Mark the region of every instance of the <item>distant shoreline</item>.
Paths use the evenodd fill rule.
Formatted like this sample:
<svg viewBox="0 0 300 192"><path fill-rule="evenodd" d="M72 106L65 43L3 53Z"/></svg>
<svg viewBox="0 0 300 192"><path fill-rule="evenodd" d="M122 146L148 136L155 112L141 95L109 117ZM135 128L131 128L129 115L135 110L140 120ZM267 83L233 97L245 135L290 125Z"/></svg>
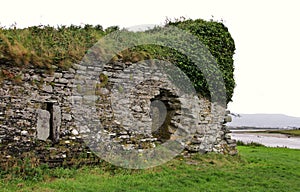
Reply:
<svg viewBox="0 0 300 192"><path fill-rule="evenodd" d="M229 128L230 131L236 133L256 133L273 134L282 134L287 135L291 137L300 137L300 130L299 128L295 129L291 129L269 128L265 128L247 127L243 127L241 128Z"/></svg>
<svg viewBox="0 0 300 192"><path fill-rule="evenodd" d="M300 149L300 129L267 129L263 128L257 129L259 128L253 129L254 128L250 129L231 129L231 138L244 143L253 143L251 142L258 143L270 147L284 147L296 149Z"/></svg>
<svg viewBox="0 0 300 192"><path fill-rule="evenodd" d="M258 130L300 130L300 127L272 127L264 126L266 127L252 126L227 126L228 129L233 130L246 130L244 129L248 130L246 129L251 130L253 129Z"/></svg>

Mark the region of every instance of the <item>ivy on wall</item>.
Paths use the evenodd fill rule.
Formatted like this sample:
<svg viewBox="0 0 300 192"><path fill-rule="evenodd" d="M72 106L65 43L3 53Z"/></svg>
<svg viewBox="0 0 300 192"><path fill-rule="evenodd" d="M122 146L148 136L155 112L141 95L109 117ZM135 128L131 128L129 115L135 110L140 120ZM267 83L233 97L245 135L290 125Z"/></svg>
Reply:
<svg viewBox="0 0 300 192"><path fill-rule="evenodd" d="M226 98L227 102L231 101L235 85L234 75L233 54L234 56L235 46L234 41L229 32L226 26L222 23L214 21L206 21L199 19L195 20L187 20L174 22L170 21L165 26L174 26L187 31L198 38L214 58L221 73L226 89ZM191 58L189 58L184 54L179 51L166 47L155 45L144 45L131 49L130 51L126 50L121 55L126 59L129 52L132 53L136 52L140 53L140 59L144 54L146 59L152 58L166 60L173 63L183 71L188 77L197 92L211 100L211 95L208 84L201 70L193 63ZM193 42L182 42L184 47L189 48L191 52L199 52L194 55L203 54L203 63L208 62L212 58L206 57L206 51L194 48ZM174 41L181 38L181 35L176 36L176 34L171 34ZM160 27L158 27L148 31L149 33L160 29ZM215 79L215 84L221 79ZM211 70L211 74L215 73ZM177 77L179 81L181 77Z"/></svg>
<svg viewBox="0 0 300 192"><path fill-rule="evenodd" d="M218 66L222 73L226 89L227 102L231 101L235 85L234 74L234 64L233 57L235 50L235 46L234 41L229 32L227 27L222 23L214 21L205 21L201 19L191 20L172 22L170 22L166 25L171 25L190 32L194 35L198 37L201 42L205 45L216 60ZM189 63L188 68L193 68L193 69L186 70L190 77L195 77L194 81L196 90L201 90L206 93L203 95L207 95L207 86L205 81L203 77L200 72L196 70L192 66L191 62L185 58L181 59L182 63Z"/></svg>

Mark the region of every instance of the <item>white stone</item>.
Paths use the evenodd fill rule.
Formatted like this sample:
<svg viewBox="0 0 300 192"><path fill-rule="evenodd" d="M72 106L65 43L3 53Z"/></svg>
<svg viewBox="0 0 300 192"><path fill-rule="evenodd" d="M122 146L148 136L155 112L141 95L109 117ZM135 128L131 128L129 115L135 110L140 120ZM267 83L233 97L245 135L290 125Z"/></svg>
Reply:
<svg viewBox="0 0 300 192"><path fill-rule="evenodd" d="M18 137L14 137L14 141L19 141L21 139Z"/></svg>
<svg viewBox="0 0 300 192"><path fill-rule="evenodd" d="M24 130L22 131L21 132L22 137L23 136L27 136L28 135L28 131Z"/></svg>
<svg viewBox="0 0 300 192"><path fill-rule="evenodd" d="M129 139L131 137L128 135L122 135L118 137L120 138L118 139Z"/></svg>
<svg viewBox="0 0 300 192"><path fill-rule="evenodd" d="M72 134L76 136L77 135L80 133L75 129L74 128L71 132Z"/></svg>
<svg viewBox="0 0 300 192"><path fill-rule="evenodd" d="M131 150L135 147L134 146L133 144L125 144L127 145L122 145L123 149L126 150Z"/></svg>

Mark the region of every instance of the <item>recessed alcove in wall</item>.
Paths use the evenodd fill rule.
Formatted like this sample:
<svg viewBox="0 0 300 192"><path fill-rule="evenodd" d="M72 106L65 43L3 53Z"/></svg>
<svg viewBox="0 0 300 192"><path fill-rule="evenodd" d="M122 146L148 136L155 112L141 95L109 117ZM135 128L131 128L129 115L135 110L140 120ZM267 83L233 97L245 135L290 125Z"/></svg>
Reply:
<svg viewBox="0 0 300 192"><path fill-rule="evenodd" d="M151 128L153 136L157 138L159 141L164 142L170 139L171 135L177 130L176 126L172 123L172 119L179 113L177 113L180 109L180 101L179 101L177 96L172 93L168 90L164 89L161 88L158 95L157 95L149 101L151 102L150 106L150 115L152 119L152 126Z"/></svg>
<svg viewBox="0 0 300 192"><path fill-rule="evenodd" d="M61 110L59 106L54 104L56 104L56 102L54 101L48 101L41 103L41 109L37 109L37 138L41 140L45 140L49 139L53 141L54 142L58 142L59 138L59 134L61 123Z"/></svg>
<svg viewBox="0 0 300 192"><path fill-rule="evenodd" d="M46 110L50 113L49 124L49 139L53 141L54 136L55 134L55 130L53 128L53 102L46 102Z"/></svg>

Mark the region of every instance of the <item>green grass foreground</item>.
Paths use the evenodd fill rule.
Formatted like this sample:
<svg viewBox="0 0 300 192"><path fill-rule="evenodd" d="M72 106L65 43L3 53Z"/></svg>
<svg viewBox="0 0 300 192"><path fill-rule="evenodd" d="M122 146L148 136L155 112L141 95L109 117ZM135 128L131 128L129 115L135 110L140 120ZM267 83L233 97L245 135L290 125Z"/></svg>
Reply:
<svg viewBox="0 0 300 192"><path fill-rule="evenodd" d="M0 191L38 191L42 192L71 191L117 191L121 192L128 191L132 192L145 191L153 192L160 191L169 192L178 191L182 192L199 191L299 191L300 187L300 150L295 150L283 148L274 148L247 146L238 146L239 156L228 156L213 154L201 155L185 159L179 157L161 166L145 170L130 170L118 168L111 166L111 168L85 167L78 169L64 169L62 168L47 170L43 173L41 180L37 179L24 180L17 177L7 178L1 178Z"/></svg>

